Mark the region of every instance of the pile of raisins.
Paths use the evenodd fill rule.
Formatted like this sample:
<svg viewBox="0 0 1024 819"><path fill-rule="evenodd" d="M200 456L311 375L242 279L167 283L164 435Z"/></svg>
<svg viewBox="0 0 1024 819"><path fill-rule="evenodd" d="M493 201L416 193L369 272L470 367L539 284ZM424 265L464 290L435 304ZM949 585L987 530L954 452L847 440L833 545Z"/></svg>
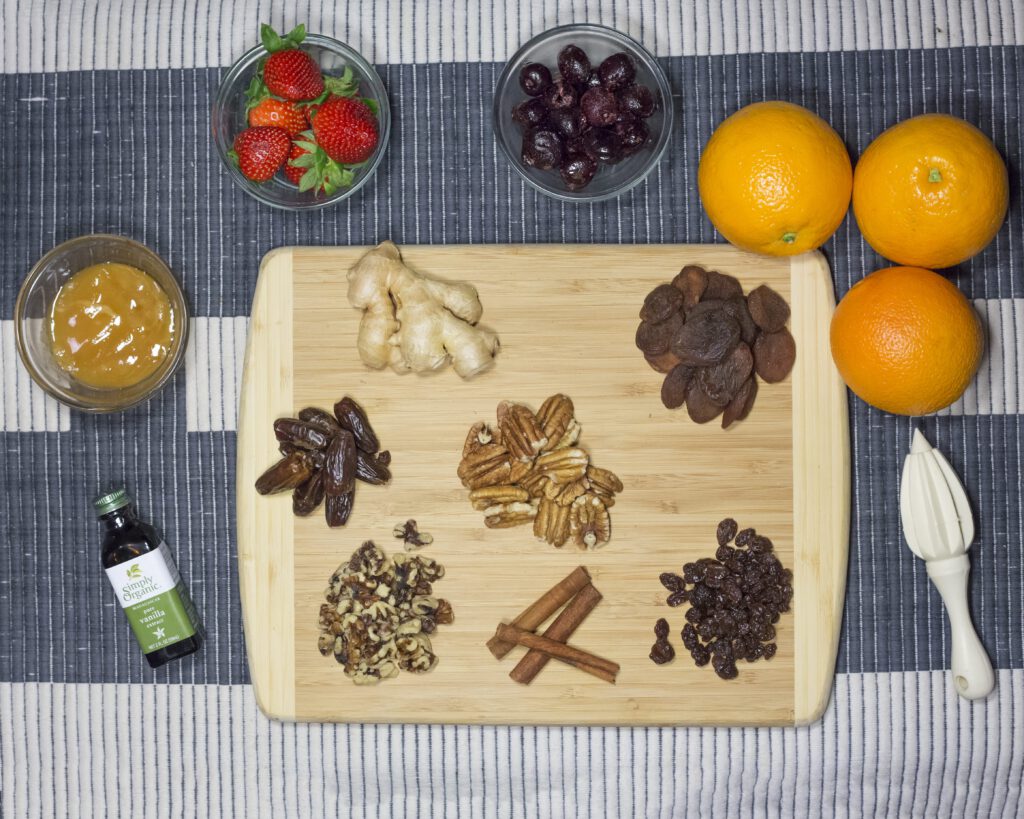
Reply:
<svg viewBox="0 0 1024 819"><path fill-rule="evenodd" d="M772 658L777 650L775 625L783 612L789 611L793 595L792 572L784 567L774 554L772 541L750 528L739 530L735 520L727 518L717 526L718 547L713 558L704 558L684 565L682 576L667 571L659 576L660 581L670 593L666 602L673 607L689 603L681 635L682 643L698 667L711 663L718 677L731 680L738 675L736 662ZM657 640L650 656L655 663L662 664L672 659L675 651L667 641L668 622L661 618L655 628Z"/></svg>
<svg viewBox="0 0 1024 819"><path fill-rule="evenodd" d="M622 52L610 55L594 69L585 51L569 44L558 55L558 76L553 76L549 68L539 63L528 63L520 70L520 87L529 97L513 107L512 118L524 131L521 153L522 164L542 170L558 170L568 191L578 191L589 185L601 164L613 164L638 152L650 142L650 132L645 122L656 110L655 94L648 87L635 82L636 68L631 56Z"/></svg>
<svg viewBox="0 0 1024 819"><path fill-rule="evenodd" d="M746 295L735 277L688 264L670 284L661 284L648 294L642 307L635 341L651 368L665 375L660 396L666 408L673 409L686 405L691 420L705 424L722 414L722 428L747 418L757 394L757 376L770 384L783 380L789 373L796 359L796 343L785 326L791 311L783 297L763 284Z"/></svg>

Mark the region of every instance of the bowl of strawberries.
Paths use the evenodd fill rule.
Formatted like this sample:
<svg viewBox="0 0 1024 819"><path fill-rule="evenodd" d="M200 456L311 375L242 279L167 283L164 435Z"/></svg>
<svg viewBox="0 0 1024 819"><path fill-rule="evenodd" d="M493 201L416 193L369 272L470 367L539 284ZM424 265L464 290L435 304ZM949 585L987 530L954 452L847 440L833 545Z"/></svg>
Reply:
<svg viewBox="0 0 1024 819"><path fill-rule="evenodd" d="M220 84L212 109L212 128L215 145L231 177L248 193L265 204L289 210L321 208L348 198L370 179L382 159L390 131L390 112L385 88L373 67L348 45L321 35L307 35L302 24L283 36L265 24L261 27L261 44L245 53L229 70Z"/></svg>

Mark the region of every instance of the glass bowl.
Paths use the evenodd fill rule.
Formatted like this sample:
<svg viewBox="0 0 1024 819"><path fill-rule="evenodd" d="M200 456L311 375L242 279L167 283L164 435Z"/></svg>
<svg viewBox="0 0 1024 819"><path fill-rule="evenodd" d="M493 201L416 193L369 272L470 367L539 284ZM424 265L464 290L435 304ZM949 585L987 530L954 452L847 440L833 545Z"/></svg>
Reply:
<svg viewBox="0 0 1024 819"><path fill-rule="evenodd" d="M512 166L526 182L546 195L567 202L593 202L617 197L640 183L658 163L666 150L673 126L672 93L665 73L652 55L636 41L613 29L593 24L571 24L546 31L530 40L508 61L497 82L494 98L493 125L498 145ZM512 120L511 111L516 104L528 98L519 85L518 78L521 68L527 63L538 62L547 66L557 76L557 55L566 45L575 44L585 51L594 67L613 53L624 52L632 57L636 66L636 82L648 86L654 94L657 102L655 113L644 122L650 130L651 142L644 149L616 164L600 165L591 183L581 191L569 191L556 170L544 171L524 165L521 161L522 129Z"/></svg>
<svg viewBox="0 0 1024 819"><path fill-rule="evenodd" d="M183 362L188 334L189 318L182 290L171 271L161 258L141 244L120 236L97 234L72 239L52 249L35 264L22 285L16 301L14 317L16 344L23 363L33 380L47 393L68 406L82 411L99 413L121 411L144 401L161 389ZM139 268L156 281L169 297L178 330L169 351L159 368L138 384L123 388L103 389L89 386L78 381L61 368L52 352L49 319L51 308L61 286L74 274L88 266L104 262L124 263Z"/></svg>
<svg viewBox="0 0 1024 819"><path fill-rule="evenodd" d="M356 169L353 184L328 196L311 191L302 192L280 172L267 182L260 184L246 178L228 156L235 137L248 126L245 93L262 60L268 55L262 44L249 50L228 70L219 87L212 107L211 120L213 139L218 153L232 179L244 190L262 203L286 210L316 209L337 203L353 195L371 178L381 161L389 138L391 116L385 87L372 66L358 53L344 43L322 35L310 34L302 41L301 48L312 56L325 74L338 75L349 65L360 79L359 96L377 102L379 140L374 152L368 160Z"/></svg>

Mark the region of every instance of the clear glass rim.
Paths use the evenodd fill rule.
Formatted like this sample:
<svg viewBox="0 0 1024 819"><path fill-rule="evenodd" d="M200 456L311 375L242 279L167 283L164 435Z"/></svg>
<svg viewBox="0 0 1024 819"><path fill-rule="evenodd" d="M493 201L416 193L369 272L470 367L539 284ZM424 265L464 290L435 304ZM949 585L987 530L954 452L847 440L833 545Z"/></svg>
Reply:
<svg viewBox="0 0 1024 819"><path fill-rule="evenodd" d="M606 26L592 23L573 23L549 29L533 37L520 47L506 63L497 81L494 94L492 117L492 125L498 145L509 164L528 185L549 197L570 204L584 204L609 200L628 192L645 180L662 159L668 146L674 124L674 110L670 85L664 71L656 59L643 45L624 33ZM549 38L565 32L589 32L618 42L637 53L657 80L658 90L662 99L663 125L657 142L653 147L646 166L634 176L613 189L600 194L587 194L585 190L580 192L573 192L546 187L526 174L504 136L501 109L499 105L500 92L510 81L513 68L527 52Z"/></svg>
<svg viewBox="0 0 1024 819"><path fill-rule="evenodd" d="M19 290L13 315L16 346L21 360L33 381L46 393L65 405L87 413L102 414L124 411L145 402L162 389L184 362L190 327L190 316L183 290L170 268L159 255L146 246L130 238L113 234L89 234L68 240L54 247L40 258L29 271ZM97 241L104 241L125 245L150 258L155 268L159 267L173 286L168 294L173 306L181 312L180 328L173 346L161 369L148 377L153 380L145 390L131 400L99 406L85 402L78 396L49 381L31 360L23 333L24 312L29 293L55 258L81 245L88 245ZM119 391L111 389L110 395L115 397ZM162 289L167 290L164 282L158 282Z"/></svg>
<svg viewBox="0 0 1024 819"><path fill-rule="evenodd" d="M217 153L232 179L248 194L261 203L285 211L317 210L343 201L358 192L374 175L382 160L389 141L391 118L389 99L383 82L372 65L356 51L344 42L319 34L307 34L303 42L321 47L341 56L359 70L379 101L378 112L379 142L362 175L351 187L339 190L334 196L311 200L307 202L285 203L263 196L229 159L218 137L214 116L217 110L231 107L228 90L243 72L259 59L266 55L266 51L262 45L253 46L231 65L218 86L211 111L211 128L214 146Z"/></svg>

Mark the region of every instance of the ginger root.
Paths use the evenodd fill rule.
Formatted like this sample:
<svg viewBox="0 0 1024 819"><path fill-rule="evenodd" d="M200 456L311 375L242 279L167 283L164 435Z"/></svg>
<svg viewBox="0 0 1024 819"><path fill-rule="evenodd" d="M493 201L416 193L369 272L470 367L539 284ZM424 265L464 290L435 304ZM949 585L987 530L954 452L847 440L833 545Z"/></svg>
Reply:
<svg viewBox="0 0 1024 819"><path fill-rule="evenodd" d="M500 345L496 334L476 326L483 312L476 289L466 282L446 282L415 272L403 263L398 246L386 240L364 255L348 272L348 298L352 306L364 311L360 326L357 345L361 360L374 370L389 366L398 373L438 370L450 361L460 377L468 380L491 367Z"/></svg>

